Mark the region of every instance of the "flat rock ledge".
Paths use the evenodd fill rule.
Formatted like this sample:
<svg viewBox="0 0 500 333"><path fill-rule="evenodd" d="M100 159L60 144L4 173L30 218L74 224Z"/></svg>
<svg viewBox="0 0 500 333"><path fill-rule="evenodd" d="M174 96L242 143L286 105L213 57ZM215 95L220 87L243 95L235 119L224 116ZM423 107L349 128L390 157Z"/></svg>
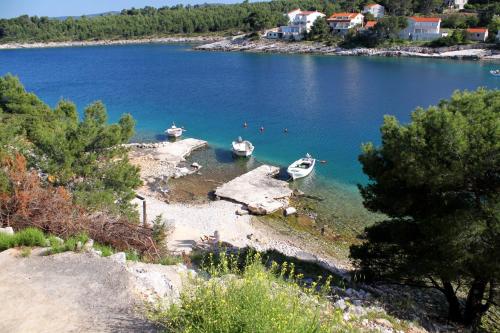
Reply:
<svg viewBox="0 0 500 333"><path fill-rule="evenodd" d="M289 205L288 200L293 193L287 182L272 178L278 174L280 169L274 166L263 165L226 183L216 189L215 194L217 197L244 204L250 212L256 215L263 215L270 214Z"/></svg>
<svg viewBox="0 0 500 333"><path fill-rule="evenodd" d="M146 182L159 178L167 178L187 175L200 169L201 166L197 164L190 170L184 170L185 168L179 168L178 165L195 150L205 147L209 144L206 141L192 138L189 138L178 141L172 142L167 141L155 143L132 143L124 146L131 148L129 155L131 163L141 168L141 178Z"/></svg>

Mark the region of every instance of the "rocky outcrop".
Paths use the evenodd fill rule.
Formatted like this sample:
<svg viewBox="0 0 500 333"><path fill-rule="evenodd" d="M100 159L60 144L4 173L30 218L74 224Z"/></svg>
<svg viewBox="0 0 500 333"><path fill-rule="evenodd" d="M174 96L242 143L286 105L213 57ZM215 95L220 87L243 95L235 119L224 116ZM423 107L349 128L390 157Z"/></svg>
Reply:
<svg viewBox="0 0 500 333"><path fill-rule="evenodd" d="M34 48L47 48L70 47L103 46L116 45L148 44L159 44L182 43L208 43L217 41L222 39L222 37L214 36L198 36L196 37L180 36L174 37L152 38L117 40L78 41L50 42L18 43L10 43L0 44L0 49L11 49Z"/></svg>
<svg viewBox="0 0 500 333"><path fill-rule="evenodd" d="M288 42L272 40L259 40L255 41L244 38L237 38L235 39L226 39L195 47L196 50L211 51L242 52L300 54L315 54L345 56L356 56L415 57L438 58L463 59L483 59L500 60L500 51L494 49L489 45L480 45L476 44L439 48L435 48L412 46L398 46L387 48L360 48L346 49L335 46L328 46L322 43L302 41L303 42Z"/></svg>

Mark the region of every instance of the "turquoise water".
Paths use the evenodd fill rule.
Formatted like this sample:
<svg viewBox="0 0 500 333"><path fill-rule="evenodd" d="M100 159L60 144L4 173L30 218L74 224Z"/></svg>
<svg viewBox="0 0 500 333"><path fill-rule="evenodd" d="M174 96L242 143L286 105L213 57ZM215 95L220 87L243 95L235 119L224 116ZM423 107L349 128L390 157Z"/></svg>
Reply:
<svg viewBox="0 0 500 333"><path fill-rule="evenodd" d="M208 140L213 147L229 149L231 140L240 135L255 143L255 158L285 166L308 152L329 163L317 167L313 178L303 181L303 187L317 188L319 183L322 191L329 192L328 183L355 194L355 184L365 180L357 159L362 141L378 141L379 129L384 114L396 115L403 122L408 121L410 111L419 106L428 106L448 97L456 89L475 89L479 86L499 88L500 79L490 75L489 70L500 66L489 63L427 59L347 57L336 57L305 55L266 55L239 53L211 53L192 51L190 45L129 45L98 47L18 50L0 51L0 74L11 73L19 76L27 88L52 106L63 97L75 101L80 109L95 100L102 100L107 106L111 120L116 120L121 113L130 112L137 121L137 139L161 140L163 130L173 122L186 127L189 136ZM242 126L244 120L250 125L246 130ZM261 126L265 127L264 133L258 132ZM288 134L282 132L286 126Z"/></svg>

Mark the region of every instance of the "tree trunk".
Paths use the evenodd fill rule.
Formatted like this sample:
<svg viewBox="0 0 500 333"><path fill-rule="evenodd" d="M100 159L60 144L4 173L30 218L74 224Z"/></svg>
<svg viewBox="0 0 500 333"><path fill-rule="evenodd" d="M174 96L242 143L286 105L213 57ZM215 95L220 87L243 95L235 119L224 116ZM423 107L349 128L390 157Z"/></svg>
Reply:
<svg viewBox="0 0 500 333"><path fill-rule="evenodd" d="M482 302L488 281L484 279L474 279L468 294L465 307L464 318L464 325L470 326L476 324L480 319L482 315L488 309L488 305L481 304Z"/></svg>
<svg viewBox="0 0 500 333"><path fill-rule="evenodd" d="M442 280L443 286L443 292L447 300L449 307L449 320L456 322L462 322L463 318L460 303L453 287L451 282Z"/></svg>

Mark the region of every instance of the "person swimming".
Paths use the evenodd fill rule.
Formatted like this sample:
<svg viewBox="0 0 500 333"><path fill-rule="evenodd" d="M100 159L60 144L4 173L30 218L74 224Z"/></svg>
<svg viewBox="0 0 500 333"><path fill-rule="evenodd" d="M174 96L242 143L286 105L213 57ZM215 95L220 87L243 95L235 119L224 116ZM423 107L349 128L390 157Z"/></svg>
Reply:
<svg viewBox="0 0 500 333"><path fill-rule="evenodd" d="M288 128L284 128L284 133L288 133Z"/></svg>
<svg viewBox="0 0 500 333"><path fill-rule="evenodd" d="M260 128L260 132L264 132L265 129L262 125Z"/></svg>
<svg viewBox="0 0 500 333"><path fill-rule="evenodd" d="M243 123L243 127L246 128L248 127L248 125L246 121Z"/></svg>

